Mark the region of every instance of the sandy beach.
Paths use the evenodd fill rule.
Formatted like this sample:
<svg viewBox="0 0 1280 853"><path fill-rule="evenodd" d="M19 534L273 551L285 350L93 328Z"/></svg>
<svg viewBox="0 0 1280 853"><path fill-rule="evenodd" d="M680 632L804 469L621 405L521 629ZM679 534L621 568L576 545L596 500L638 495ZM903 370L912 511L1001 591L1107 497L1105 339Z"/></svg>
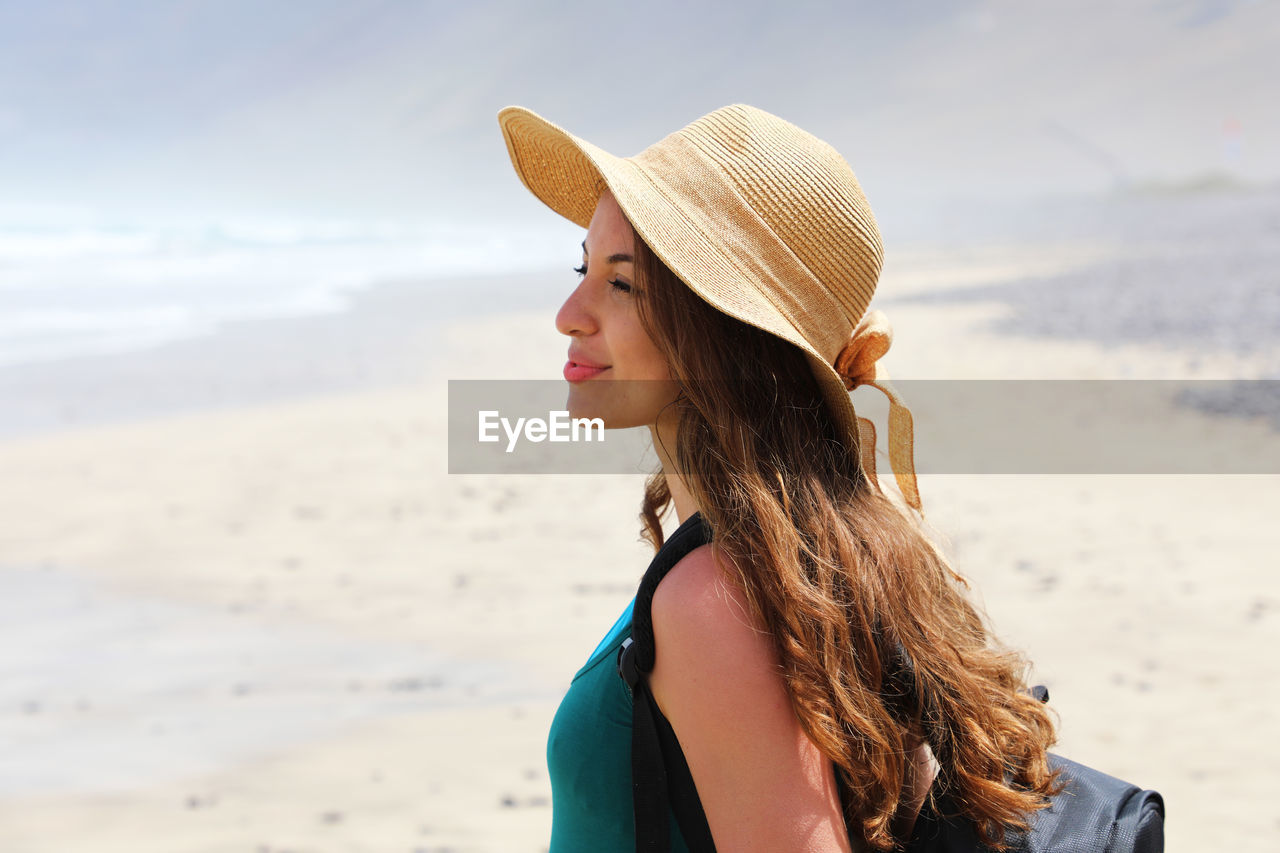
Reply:
<svg viewBox="0 0 1280 853"><path fill-rule="evenodd" d="M638 476L450 475L446 463L448 379L554 379L566 347L552 325L553 300L452 318L417 336L400 303L388 301L379 316L405 346L368 355L397 366L301 393L193 405L29 430L0 443L0 848L9 853L404 851L541 851L547 847L551 801L544 761L545 731L568 680L629 599L649 557L635 518L642 482ZM923 475L921 488L928 517L960 571L972 580L1000 637L1027 653L1061 720L1060 753L1164 793L1168 806L1168 851L1267 850L1280 819L1270 788L1280 751L1267 734L1278 721L1280 589L1274 577L1279 476L1059 476ZM1097 258L1081 246L893 256L880 289L897 337L885 362L895 379L1256 378L1275 355L1123 344L1058 335L1010 335L991 326L1010 310L998 299L907 298L1066 273ZM1234 447L1276 440L1264 419L1226 419ZM224 368L254 375L263 352ZM152 382L169 382L158 350Z"/></svg>

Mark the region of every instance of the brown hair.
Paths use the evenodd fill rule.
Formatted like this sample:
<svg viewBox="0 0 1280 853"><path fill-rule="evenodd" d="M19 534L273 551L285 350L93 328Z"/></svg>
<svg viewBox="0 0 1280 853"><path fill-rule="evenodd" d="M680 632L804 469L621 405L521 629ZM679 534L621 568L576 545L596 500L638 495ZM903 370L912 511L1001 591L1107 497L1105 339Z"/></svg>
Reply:
<svg viewBox="0 0 1280 853"><path fill-rule="evenodd" d="M912 752L923 740L941 767L930 796L946 796L992 847L1003 849L1008 828L1026 828L1026 814L1042 806L1056 784L1045 754L1056 735L1046 708L1025 692L1023 658L996 645L945 559L924 534L920 524L871 485L860 468L857 436L839 435L803 353L793 345L716 310L685 286L637 236L635 243L639 316L682 390L674 403L678 439L675 460L754 614L772 635L795 712L812 742L838 767L847 827L877 851L894 848L894 819L902 805L903 783ZM672 498L661 470L647 480L641 513L642 535L658 548L664 539L659 522Z"/></svg>

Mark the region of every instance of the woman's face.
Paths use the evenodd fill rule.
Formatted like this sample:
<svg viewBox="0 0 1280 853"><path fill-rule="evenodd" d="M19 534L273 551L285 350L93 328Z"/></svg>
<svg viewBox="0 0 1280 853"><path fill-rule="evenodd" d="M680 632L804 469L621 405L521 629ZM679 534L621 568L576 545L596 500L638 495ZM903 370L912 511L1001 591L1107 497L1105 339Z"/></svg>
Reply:
<svg viewBox="0 0 1280 853"><path fill-rule="evenodd" d="M567 404L571 417L602 418L607 429L655 425L660 411L676 397L677 389L665 360L643 328L638 317L634 248L634 232L611 194L606 190L598 203L584 240L580 282L556 315L556 329L571 338L564 374L571 387Z"/></svg>

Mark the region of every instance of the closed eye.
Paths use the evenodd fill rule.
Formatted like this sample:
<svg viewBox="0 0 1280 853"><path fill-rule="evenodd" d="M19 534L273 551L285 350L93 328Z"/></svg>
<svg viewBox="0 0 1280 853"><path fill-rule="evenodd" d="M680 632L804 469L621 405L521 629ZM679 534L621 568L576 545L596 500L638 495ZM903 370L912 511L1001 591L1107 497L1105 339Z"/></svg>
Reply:
<svg viewBox="0 0 1280 853"><path fill-rule="evenodd" d="M617 279L615 279L608 282L616 291L628 294L632 293L632 285ZM587 266L585 263L572 269L581 277L585 276L588 270Z"/></svg>

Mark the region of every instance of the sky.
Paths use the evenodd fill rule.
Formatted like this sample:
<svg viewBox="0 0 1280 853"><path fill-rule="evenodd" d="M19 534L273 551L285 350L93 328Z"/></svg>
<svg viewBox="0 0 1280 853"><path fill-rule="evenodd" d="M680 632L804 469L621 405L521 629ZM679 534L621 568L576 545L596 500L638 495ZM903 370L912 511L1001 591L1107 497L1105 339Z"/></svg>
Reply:
<svg viewBox="0 0 1280 853"><path fill-rule="evenodd" d="M1244 185L1280 183L1280 111L1275 108L1274 81L1280 80L1280 4L1266 0L1172 0L1021 3L1010 0L847 2L626 3L606 0L550 2L398 0L42 2L0 1L0 224L254 218L282 222L419 223L504 228L547 215L514 178L495 119L499 108L518 103L617 154L631 154L718 106L743 101L777 113L832 143L852 165L874 206L900 215L961 199L1017 199L1049 194L1104 193L1223 176Z"/></svg>

